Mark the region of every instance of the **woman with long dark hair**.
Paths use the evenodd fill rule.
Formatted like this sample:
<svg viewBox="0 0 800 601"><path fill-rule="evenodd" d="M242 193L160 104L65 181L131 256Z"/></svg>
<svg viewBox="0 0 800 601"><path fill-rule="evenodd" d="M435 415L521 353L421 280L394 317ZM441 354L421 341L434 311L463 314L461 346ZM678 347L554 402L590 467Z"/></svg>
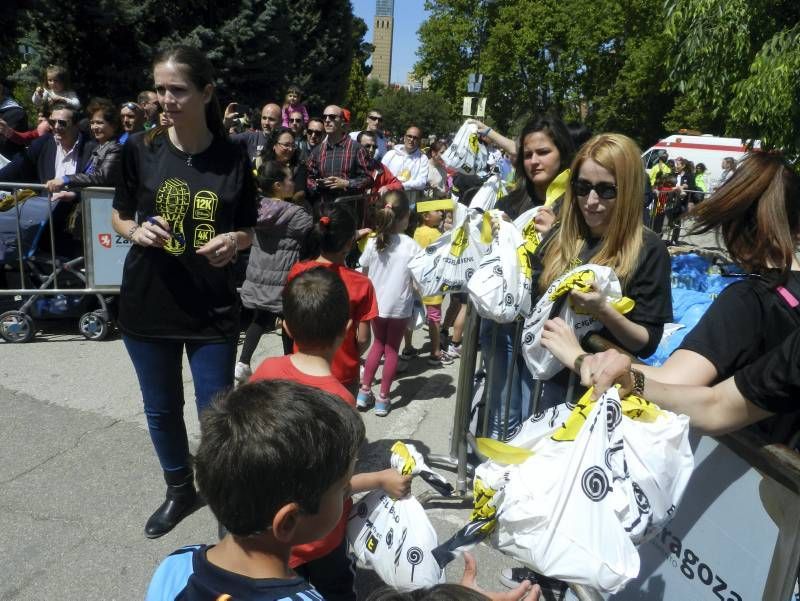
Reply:
<svg viewBox="0 0 800 601"><path fill-rule="evenodd" d="M113 205L113 228L132 243L124 268L117 323L139 380L149 430L167 485L166 499L147 521L144 534L152 539L167 533L198 505L183 414L184 399L182 361L185 348L192 374L198 414L203 410L217 393L231 387L239 327L239 303L234 285L233 263L239 251L251 245L249 229L256 221L255 188L247 156L226 134L215 90L213 69L205 54L194 48L179 46L160 53L153 62L155 89L160 103L171 124L133 135L123 147L123 183L117 187Z"/></svg>

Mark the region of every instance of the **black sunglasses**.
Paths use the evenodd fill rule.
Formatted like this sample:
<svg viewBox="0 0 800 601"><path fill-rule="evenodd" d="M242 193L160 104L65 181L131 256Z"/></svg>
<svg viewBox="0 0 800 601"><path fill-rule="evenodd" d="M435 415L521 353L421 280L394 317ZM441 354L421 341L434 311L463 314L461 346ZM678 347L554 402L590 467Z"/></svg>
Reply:
<svg viewBox="0 0 800 601"><path fill-rule="evenodd" d="M303 121L302 117L297 119L289 119L289 122L292 123L302 123Z"/></svg>
<svg viewBox="0 0 800 601"><path fill-rule="evenodd" d="M609 200L616 198L617 194L617 190L616 185L605 182L599 182L595 184L583 179L575 179L572 183L575 193L579 196L588 196L593 189L600 199Z"/></svg>
<svg viewBox="0 0 800 601"><path fill-rule="evenodd" d="M60 119L48 119L48 122L51 127L55 127L57 125L65 128L69 126L70 122Z"/></svg>
<svg viewBox="0 0 800 601"><path fill-rule="evenodd" d="M324 114L323 117L326 120L335 120L341 115L333 114Z"/></svg>
<svg viewBox="0 0 800 601"><path fill-rule="evenodd" d="M369 115L368 118L368 119L376 121L382 121L383 119L382 117L373 115Z"/></svg>
<svg viewBox="0 0 800 601"><path fill-rule="evenodd" d="M308 135L324 135L325 133L323 129L323 131L319 130L316 130L308 129L307 132Z"/></svg>

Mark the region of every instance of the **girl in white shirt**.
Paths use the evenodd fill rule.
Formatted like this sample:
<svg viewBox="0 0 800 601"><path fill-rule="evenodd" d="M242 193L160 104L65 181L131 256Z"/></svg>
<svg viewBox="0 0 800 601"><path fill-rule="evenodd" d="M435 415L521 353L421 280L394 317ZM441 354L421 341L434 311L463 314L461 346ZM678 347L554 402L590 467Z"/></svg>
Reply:
<svg viewBox="0 0 800 601"><path fill-rule="evenodd" d="M374 400L376 416L386 416L390 409L389 390L396 374L399 347L413 308L413 285L408 265L411 258L422 249L413 239L403 233L408 228L410 211L408 199L403 191L390 191L384 198L384 207L376 212L376 237L370 238L360 259L365 274L370 278L376 291L379 316L372 321L372 326L374 341L367 358L357 401L359 409L366 409ZM371 389L375 373L382 357L385 357L379 397L375 399Z"/></svg>

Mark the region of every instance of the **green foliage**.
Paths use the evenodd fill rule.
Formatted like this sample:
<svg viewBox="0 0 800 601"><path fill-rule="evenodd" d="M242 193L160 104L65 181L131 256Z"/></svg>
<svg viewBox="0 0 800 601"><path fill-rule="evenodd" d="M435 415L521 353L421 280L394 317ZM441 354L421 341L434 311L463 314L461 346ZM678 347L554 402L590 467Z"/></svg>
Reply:
<svg viewBox="0 0 800 601"><path fill-rule="evenodd" d="M394 135L402 135L410 125L415 125L421 128L425 136L430 134L445 135L455 130L459 123L452 117L449 104L434 92L426 91L419 93L412 93L403 88L396 88L390 87L383 90L381 94L373 99L370 106L380 111L384 118L384 127Z"/></svg>
<svg viewBox="0 0 800 601"><path fill-rule="evenodd" d="M792 154L800 154L800 82L796 76L800 67L800 5L794 0L667 0L665 7L667 14L667 30L672 42L671 78L677 90L685 93L687 106L693 105L697 114L710 112L719 131L752 139L760 138L764 147L780 147Z"/></svg>
<svg viewBox="0 0 800 601"><path fill-rule="evenodd" d="M466 73L478 70L485 75L484 93L487 97L487 119L496 123L501 130L513 135L512 125L521 123L534 112L554 111L571 120L585 120L594 130L613 126L640 138L661 135L663 115L671 108L671 95L659 96L659 87L664 78L663 59L653 46L663 49L665 45L659 34L662 27L654 14L659 12L662 0L595 0L590 3L580 0L501 0L491 3L474 0L428 0L431 16L420 28L420 59L415 68L418 75L432 75L432 89L452 102L456 111L466 90Z"/></svg>
<svg viewBox="0 0 800 601"><path fill-rule="evenodd" d="M351 124L359 124L364 122L369 105L369 101L366 88L366 78L363 67L358 61L354 60L351 65L347 92L345 97L344 106L348 108L351 112Z"/></svg>
<svg viewBox="0 0 800 601"><path fill-rule="evenodd" d="M258 106L269 99L282 103L286 87L292 81L308 92L305 101L313 111L328 102L341 102L345 96L351 64L355 57L365 61L362 40L366 27L363 21L354 19L350 0L232 0L223 4L207 0L98 0L89 3L78 0L38 0L23 11L18 11L18 22L11 38L34 47L35 55L28 68L17 74L17 80L31 86L40 82L44 66L54 62L67 66L71 71L74 87L82 98L99 95L125 100L134 98L138 91L152 87L151 62L157 50L178 43L186 43L203 49L217 68L219 92L224 99L235 97L238 101Z"/></svg>

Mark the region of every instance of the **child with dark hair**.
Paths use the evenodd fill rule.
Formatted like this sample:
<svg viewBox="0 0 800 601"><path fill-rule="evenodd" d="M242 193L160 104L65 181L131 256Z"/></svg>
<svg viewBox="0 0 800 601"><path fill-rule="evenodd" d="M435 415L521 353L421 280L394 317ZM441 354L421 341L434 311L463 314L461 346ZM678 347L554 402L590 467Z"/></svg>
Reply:
<svg viewBox="0 0 800 601"><path fill-rule="evenodd" d="M292 113L297 112L301 113L303 117L303 123L307 124L309 120L309 115L306 106L301 103L302 95L302 91L297 84L291 84L288 88L282 108L282 127L289 127L289 120Z"/></svg>
<svg viewBox="0 0 800 601"><path fill-rule="evenodd" d="M266 359L256 370L251 381L278 379L285 379L315 387L338 396L344 403L355 406L354 398L331 373L331 362L349 327L349 306L347 290L343 281L336 273L323 267L304 271L289 282L283 293L284 327L293 338L298 351L291 355ZM337 525L327 536L306 544L299 544L292 549L289 565L311 582L328 601L355 601L353 564L348 554L345 535L347 519L352 503L347 499ZM401 476L394 468L381 471L359 474L352 477L350 484L353 493L381 488L395 498L405 496L410 490L411 476Z"/></svg>
<svg viewBox="0 0 800 601"><path fill-rule="evenodd" d="M421 250L418 244L404 233L408 228L410 212L409 203L404 191L391 191L384 196L384 207L376 212L376 237L369 239L360 260L364 273L369 276L377 292L379 316L373 320L372 327L375 340L367 358L357 401L359 408L367 408L371 402L375 402L375 416L386 416L390 409L389 393L397 368L399 347L413 308L413 285L408 265L411 258ZM376 401L370 389L381 358L385 358L382 375L380 394Z"/></svg>
<svg viewBox="0 0 800 601"><path fill-rule="evenodd" d="M357 414L332 394L293 382L272 381L253 383L240 387L212 404L201 416L201 440L194 463L199 489L215 516L229 532L216 546L198 545L178 549L161 563L150 581L146 601L164 601L179 598L193 600L227 598L266 601L281 599L304 601L321 598L312 586L292 572L287 562L292 547L323 537L337 524L350 493L350 481L357 452L365 437L365 429Z"/></svg>
<svg viewBox="0 0 800 601"><path fill-rule="evenodd" d="M290 269L288 277L289 282L302 273L321 266L330 270L339 276L345 284L349 298L349 324L342 343L333 356L331 370L334 376L355 396L359 383L359 367L360 357L370 345L370 323L378 314L377 298L372 283L368 277L345 266L345 259L351 250L357 236L356 221L352 211L346 207L334 205L328 215L321 217L312 230L309 239L309 254L317 258L297 263Z"/></svg>
<svg viewBox="0 0 800 601"><path fill-rule="evenodd" d="M251 376L250 362L263 333L275 328L277 320L282 314L281 296L291 267L299 258L307 234L313 222L307 205L293 203L294 184L290 168L275 160L263 161L258 169L257 182L262 195L259 200L258 217L247 267L246 279L242 286L240 295L244 306L253 311L252 320L246 331L239 359L234 368L234 379L241 384ZM282 331L284 355L292 351L292 340Z"/></svg>

